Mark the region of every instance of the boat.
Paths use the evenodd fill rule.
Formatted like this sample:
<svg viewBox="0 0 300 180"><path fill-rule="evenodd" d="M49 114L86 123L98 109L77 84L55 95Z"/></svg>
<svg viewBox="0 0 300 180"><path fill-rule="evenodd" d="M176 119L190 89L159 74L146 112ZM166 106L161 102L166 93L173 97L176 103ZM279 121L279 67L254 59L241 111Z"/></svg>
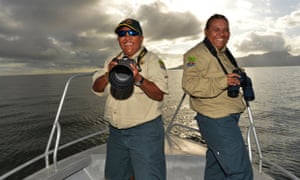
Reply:
<svg viewBox="0 0 300 180"><path fill-rule="evenodd" d="M75 78L91 76L96 72L82 73L73 75L67 80L58 108L44 153L22 164L8 172L0 176L0 180L9 179L14 175L39 161L44 160L44 167L28 175L24 180L80 180L104 180L104 171L106 147L105 143L95 146L83 151L58 160L58 155L60 151L75 144L97 136L107 136L108 132L108 123L106 123L107 127L103 130L91 134L80 138L62 145L60 143L62 129L61 128L59 119L64 102L66 96L71 82ZM206 145L200 134L198 129L179 122L176 117L181 108L183 102L186 97L184 93L168 125L165 129L165 147L167 170L167 180L200 180L204 179ZM274 179L264 171L263 165L267 164L288 179L299 180L299 178L279 165L272 162L263 156L260 143L256 131L251 109L249 103L247 103L247 111L249 119L249 128L248 126L246 145L248 149L250 159L253 165L254 177L255 180L270 180ZM198 138L189 138L184 133L198 133ZM252 144L256 145L253 148Z"/></svg>

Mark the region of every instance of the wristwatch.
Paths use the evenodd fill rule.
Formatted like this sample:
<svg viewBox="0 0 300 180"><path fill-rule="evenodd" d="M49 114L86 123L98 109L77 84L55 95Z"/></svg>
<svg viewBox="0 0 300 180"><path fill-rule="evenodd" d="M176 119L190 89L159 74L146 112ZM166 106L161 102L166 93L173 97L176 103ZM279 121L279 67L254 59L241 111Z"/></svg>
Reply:
<svg viewBox="0 0 300 180"><path fill-rule="evenodd" d="M144 77L142 76L141 76L141 80L140 81L136 81L135 84L137 86L141 86L144 81Z"/></svg>

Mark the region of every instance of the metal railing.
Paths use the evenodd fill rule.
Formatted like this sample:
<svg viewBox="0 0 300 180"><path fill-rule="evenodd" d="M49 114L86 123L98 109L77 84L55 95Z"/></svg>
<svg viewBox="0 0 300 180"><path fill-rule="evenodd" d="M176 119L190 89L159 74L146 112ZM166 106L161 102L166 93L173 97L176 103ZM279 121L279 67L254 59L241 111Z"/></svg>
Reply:
<svg viewBox="0 0 300 180"><path fill-rule="evenodd" d="M53 155L53 161L54 169L57 170L57 154L60 140L61 134L61 129L59 121L59 119L63 105L70 83L74 78L80 77L84 77L93 75L96 72L91 72L93 73L88 73L76 74L70 77L66 83L62 96L60 102L57 112L52 128L45 151L45 160L46 168L48 168L50 163L49 162L49 155L50 147L56 130L56 137L54 150Z"/></svg>
<svg viewBox="0 0 300 180"><path fill-rule="evenodd" d="M57 169L57 157L58 151L66 148L72 145L90 138L99 135L103 134L108 132L108 129L91 134L81 138L75 140L63 145L59 146L61 131L60 122L59 124L59 119L64 101L66 95L71 81L75 78L80 77L92 76L96 72L91 72L93 73L88 73L76 74L70 77L66 83L60 102L54 122L52 128L46 148L44 153L36 157L31 160L26 162L1 176L0 175L0 180L2 180L16 173L30 165L44 158L45 158L45 165L47 169L50 166L49 157L53 153L53 165L56 172ZM250 159L252 160L252 153L251 138L251 134L253 134L259 156L259 172L262 172L262 166L263 162L268 164L276 168L285 175L293 180L298 180L300 179L282 167L270 161L262 156L261 148L260 145L255 128L254 121L252 116L252 112L248 103L247 105L247 109L249 117L249 121L250 123L247 135L248 146ZM174 123L177 115L186 96L186 94L184 93L169 124L166 129L166 134L169 134L174 127L179 127L183 128L199 133L199 130L185 125ZM56 131L55 146L53 150L49 150L54 137Z"/></svg>
<svg viewBox="0 0 300 180"><path fill-rule="evenodd" d="M7 178L12 175L29 166L44 158L45 158L45 168L49 168L50 164L49 159L49 155L50 157L53 153L53 165L56 172L57 169L57 157L58 151L66 148L79 142L81 142L87 139L100 135L108 132L108 129L107 129L94 133L88 135L77 139L63 145L59 146L60 139L61 133L61 129L59 121L59 119L62 109L67 92L71 81L75 78L82 77L91 76L96 72L92 72L90 73L86 73L76 74L72 76L67 80L60 102L56 115L55 119L53 123L51 132L48 141L46 148L44 153L20 165L8 172L0 176L0 180ZM55 146L53 150L49 150L52 142L56 131L56 133Z"/></svg>
<svg viewBox="0 0 300 180"><path fill-rule="evenodd" d="M263 162L270 165L270 166L274 167L284 174L286 176L292 179L293 180L299 180L299 178L287 170L280 166L263 157L261 148L256 131L252 114L252 110L251 110L249 102L246 102L248 115L249 119L249 126L247 134L248 150L249 156L252 163L252 154L253 150L251 144L251 134L253 135L254 139L257 149L258 153L259 165L259 172L262 173L262 168ZM175 124L176 117L186 96L185 92L182 97L168 126L166 129L166 134L169 134L174 127L178 127L185 128L185 129L199 133L199 129L194 128L184 125L176 123Z"/></svg>

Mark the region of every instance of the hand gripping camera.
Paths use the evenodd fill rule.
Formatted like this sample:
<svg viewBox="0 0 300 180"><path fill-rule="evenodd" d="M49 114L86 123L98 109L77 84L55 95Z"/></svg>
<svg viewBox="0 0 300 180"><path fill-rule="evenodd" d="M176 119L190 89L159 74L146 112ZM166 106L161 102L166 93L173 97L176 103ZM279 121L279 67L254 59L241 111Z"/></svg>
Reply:
<svg viewBox="0 0 300 180"><path fill-rule="evenodd" d="M235 69L234 68L233 73L239 74L241 76L239 80L240 80L240 85L238 85L232 86L234 85L228 86L228 96L233 98L238 96L240 87L242 87L243 92L245 101L253 101L255 98L254 91L252 86L252 82L250 78L246 75L247 74L239 69Z"/></svg>
<svg viewBox="0 0 300 180"><path fill-rule="evenodd" d="M117 62L117 65L113 67L109 73L109 81L111 85L111 94L117 99L121 100L126 99L130 97L133 91L134 81L135 83L134 76L131 66L129 65L131 64L135 64L135 62L133 59L129 59L126 55L121 59L113 58L115 59L111 60Z"/></svg>

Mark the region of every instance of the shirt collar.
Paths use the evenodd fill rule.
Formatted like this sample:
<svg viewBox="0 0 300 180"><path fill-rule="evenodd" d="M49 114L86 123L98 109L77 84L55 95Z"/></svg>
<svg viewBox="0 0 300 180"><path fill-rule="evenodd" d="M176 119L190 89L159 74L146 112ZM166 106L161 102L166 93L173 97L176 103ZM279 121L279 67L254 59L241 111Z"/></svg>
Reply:
<svg viewBox="0 0 300 180"><path fill-rule="evenodd" d="M216 50L219 55L223 55L224 54L226 50L226 46L224 47L220 50L216 49Z"/></svg>

